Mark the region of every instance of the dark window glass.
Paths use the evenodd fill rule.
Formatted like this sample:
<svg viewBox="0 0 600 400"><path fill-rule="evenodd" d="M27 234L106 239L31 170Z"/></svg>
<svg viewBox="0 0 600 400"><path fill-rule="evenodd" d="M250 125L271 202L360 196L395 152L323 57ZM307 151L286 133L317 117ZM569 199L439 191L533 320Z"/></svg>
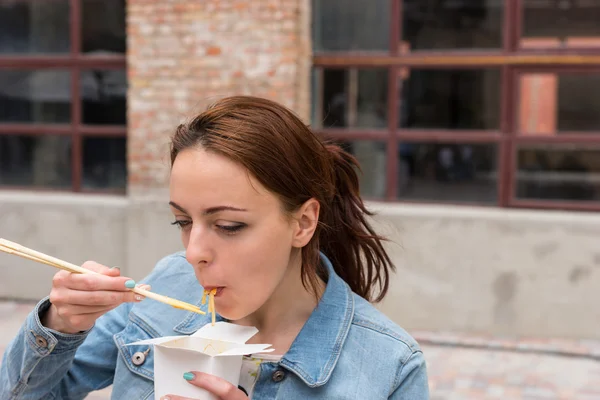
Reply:
<svg viewBox="0 0 600 400"><path fill-rule="evenodd" d="M82 0L82 52L101 55L113 53L117 53L122 54L126 52L126 41L125 0Z"/></svg>
<svg viewBox="0 0 600 400"><path fill-rule="evenodd" d="M519 130L530 135L552 136L562 131L570 132L577 131L581 132L600 131L600 82L600 75L546 73L530 73L522 75L520 81L520 95Z"/></svg>
<svg viewBox="0 0 600 400"><path fill-rule="evenodd" d="M553 47L557 46L578 47L600 47L600 0L562 0L558 1L540 0L523 0L523 33L522 46L534 46ZM539 40L531 41L532 37Z"/></svg>
<svg viewBox="0 0 600 400"><path fill-rule="evenodd" d="M314 123L316 127L332 128L339 127L366 128L387 128L388 71L383 69L327 69L322 71L322 82L316 82L316 96L321 96L315 99L320 108L316 111Z"/></svg>
<svg viewBox="0 0 600 400"><path fill-rule="evenodd" d="M503 6L504 1L498 0L481 1L477 0L465 0L461 1L451 0L432 1L416 0L403 0L402 40L410 50L438 50L502 48Z"/></svg>
<svg viewBox="0 0 600 400"><path fill-rule="evenodd" d="M600 147L587 145L559 145L535 146L522 147L518 150L517 197L523 199L578 201L600 201Z"/></svg>
<svg viewBox="0 0 600 400"><path fill-rule="evenodd" d="M359 163L362 172L358 172L359 176L360 192L362 196L373 199L384 198L386 193L386 162L387 158L386 149L386 144L381 142L361 140L355 141L342 141L338 143L343 149L354 155Z"/></svg>
<svg viewBox="0 0 600 400"><path fill-rule="evenodd" d="M71 140L69 136L38 135L40 136L8 135L2 134L0 138L0 186L25 186L55 188L69 188L71 184Z"/></svg>
<svg viewBox="0 0 600 400"><path fill-rule="evenodd" d="M461 202L493 203L497 201L497 146L490 144L443 143L421 143L401 142L398 148L398 197L403 200L463 203Z"/></svg>
<svg viewBox="0 0 600 400"><path fill-rule="evenodd" d="M410 69L408 73L408 77L401 86L400 116L399 121L400 127L407 128L434 129L499 130L500 102L500 74L498 70L448 70Z"/></svg>
<svg viewBox="0 0 600 400"><path fill-rule="evenodd" d="M313 47L315 51L389 51L391 0L369 0L367 4L362 0L333 1L329 0L312 0L312 9Z"/></svg>
<svg viewBox="0 0 600 400"><path fill-rule="evenodd" d="M103 125L126 125L127 76L125 70L95 70L91 71L84 71L81 75L81 93L83 105L82 108L82 119L84 124Z"/></svg>
<svg viewBox="0 0 600 400"><path fill-rule="evenodd" d="M71 94L70 75L68 71L51 69L45 70L6 70L0 69L0 122L62 123L70 123L71 113Z"/></svg>
<svg viewBox="0 0 600 400"><path fill-rule="evenodd" d="M70 49L70 19L69 0L0 0L0 54L54 53L68 53Z"/></svg>
<svg viewBox="0 0 600 400"><path fill-rule="evenodd" d="M98 137L85 137L83 141L83 187L87 189L121 189L125 190L127 181L126 162L126 138Z"/></svg>

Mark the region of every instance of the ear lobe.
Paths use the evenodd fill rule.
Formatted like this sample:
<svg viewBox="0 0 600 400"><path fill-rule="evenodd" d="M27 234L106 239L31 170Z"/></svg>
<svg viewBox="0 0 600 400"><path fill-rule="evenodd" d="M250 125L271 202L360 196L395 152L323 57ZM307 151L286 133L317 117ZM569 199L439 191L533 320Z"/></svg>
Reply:
<svg viewBox="0 0 600 400"><path fill-rule="evenodd" d="M297 229L294 237L293 246L300 248L306 246L312 238L318 225L320 210L320 204L316 199L312 198L304 203L296 213Z"/></svg>

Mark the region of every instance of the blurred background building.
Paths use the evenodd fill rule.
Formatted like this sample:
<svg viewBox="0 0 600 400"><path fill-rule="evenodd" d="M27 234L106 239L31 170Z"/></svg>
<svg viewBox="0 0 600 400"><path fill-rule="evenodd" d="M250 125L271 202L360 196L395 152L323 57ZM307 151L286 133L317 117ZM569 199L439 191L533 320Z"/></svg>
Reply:
<svg viewBox="0 0 600 400"><path fill-rule="evenodd" d="M181 248L177 232L169 225L168 192L168 141L176 125L222 95L250 94L272 98L294 109L321 134L334 139L355 154L363 166L362 191L377 214L378 228L392 236L391 250L398 267L389 297L381 307L405 328L600 339L600 310L597 306L600 283L600 30L600 0L170 0L0 0L0 236L77 264L89 259L122 267L123 273L140 280L160 257ZM54 270L5 255L0 257L0 298L35 299L47 294Z"/></svg>

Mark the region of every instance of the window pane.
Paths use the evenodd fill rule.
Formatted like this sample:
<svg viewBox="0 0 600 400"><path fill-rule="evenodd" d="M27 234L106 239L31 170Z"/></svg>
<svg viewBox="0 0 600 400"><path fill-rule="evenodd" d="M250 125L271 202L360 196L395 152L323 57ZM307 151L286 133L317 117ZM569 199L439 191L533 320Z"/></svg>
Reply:
<svg viewBox="0 0 600 400"><path fill-rule="evenodd" d="M344 1L328 0L312 0L312 8L313 46L315 51L353 51L357 50L368 51L389 51L391 0L369 0L368 5L362 0L348 0Z"/></svg>
<svg viewBox="0 0 600 400"><path fill-rule="evenodd" d="M496 48L502 47L503 6L503 0L471 1L441 0L436 2L420 0L403 0L402 40L408 45L409 50L479 49Z"/></svg>
<svg viewBox="0 0 600 400"><path fill-rule="evenodd" d="M47 135L35 136L13 135L0 135L0 186L24 186L58 188L69 188L71 184L71 140L69 136L57 136Z"/></svg>
<svg viewBox="0 0 600 400"><path fill-rule="evenodd" d="M538 41L537 44L547 47L552 47L560 45L577 47L586 46L600 47L600 1L596 0L577 1L567 0L558 1L538 0L523 0L523 37L544 39L543 43ZM534 45L537 43L524 40L524 45Z"/></svg>
<svg viewBox="0 0 600 400"><path fill-rule="evenodd" d="M71 95L70 72L61 70L35 70L31 71L23 70L0 70L0 122L62 123L70 123L71 113Z"/></svg>
<svg viewBox="0 0 600 400"><path fill-rule="evenodd" d="M500 101L500 74L498 70L435 70L427 69L417 70L413 69L408 71L408 79L404 81L401 87L400 117L399 121L400 127L407 128L432 129L459 129L492 130L499 129Z"/></svg>
<svg viewBox="0 0 600 400"><path fill-rule="evenodd" d="M517 197L523 199L561 200L572 201L600 201L600 147L588 145L544 145L521 147L518 151Z"/></svg>
<svg viewBox="0 0 600 400"><path fill-rule="evenodd" d="M322 74L322 82L318 84L316 96L321 95L320 99L315 99L321 106L320 110L316 110L314 125L318 127L330 128L334 127L387 128L388 71L384 69L350 69L346 70L336 69L325 69Z"/></svg>
<svg viewBox="0 0 600 400"><path fill-rule="evenodd" d="M82 120L84 124L105 125L126 125L126 118L127 78L125 70L95 70L93 71L84 71L81 75L81 93L83 105L82 108Z"/></svg>
<svg viewBox="0 0 600 400"><path fill-rule="evenodd" d="M598 95L600 91L600 75L543 73L523 74L520 79L520 96L519 127L520 131L531 135L552 136L562 131L577 131L581 132L590 131L600 132L600 99Z"/></svg>
<svg viewBox="0 0 600 400"><path fill-rule="evenodd" d="M22 0L18 1L12 0L0 0L0 54L47 53L66 53L70 51L70 44L69 27L70 23L69 14L69 0Z"/></svg>
<svg viewBox="0 0 600 400"><path fill-rule="evenodd" d="M440 202L464 202L493 203L497 201L497 145L487 144L438 143L414 143L404 142L399 144L398 153L398 198L405 200L420 200Z"/></svg>
<svg viewBox="0 0 600 400"><path fill-rule="evenodd" d="M83 187L87 189L125 189L127 180L126 163L126 140L124 137L120 138L104 137L88 137L83 139Z"/></svg>
<svg viewBox="0 0 600 400"><path fill-rule="evenodd" d="M339 145L345 150L355 156L360 164L359 179L360 190L361 196L374 199L385 197L386 189L386 144L383 142L360 140L358 141L347 141L339 142Z"/></svg>
<svg viewBox="0 0 600 400"><path fill-rule="evenodd" d="M125 0L82 0L82 52L95 54L126 53L125 7Z"/></svg>

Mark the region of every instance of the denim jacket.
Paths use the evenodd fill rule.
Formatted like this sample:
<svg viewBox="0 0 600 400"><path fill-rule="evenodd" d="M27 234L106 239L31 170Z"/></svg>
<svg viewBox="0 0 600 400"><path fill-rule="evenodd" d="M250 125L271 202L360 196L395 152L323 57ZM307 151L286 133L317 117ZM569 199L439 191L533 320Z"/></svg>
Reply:
<svg viewBox="0 0 600 400"><path fill-rule="evenodd" d="M320 255L330 274L326 288L319 303L287 352L278 363L261 363L253 399L391 399L424 400L429 398L425 360L415 340L366 301L352 292L349 287L334 271L328 259ZM47 297L37 305L5 352L0 373L0 399L83 399L90 392L113 385L112 399L153 399L153 349L146 346L125 346L129 343L160 336L190 335L210 321L210 317L176 309L150 299L137 303L124 304L99 318L91 330L78 334L63 334L43 327L38 316L50 306ZM162 259L150 275L142 283L150 284L155 292L200 305L203 291L183 253L176 253Z"/></svg>

